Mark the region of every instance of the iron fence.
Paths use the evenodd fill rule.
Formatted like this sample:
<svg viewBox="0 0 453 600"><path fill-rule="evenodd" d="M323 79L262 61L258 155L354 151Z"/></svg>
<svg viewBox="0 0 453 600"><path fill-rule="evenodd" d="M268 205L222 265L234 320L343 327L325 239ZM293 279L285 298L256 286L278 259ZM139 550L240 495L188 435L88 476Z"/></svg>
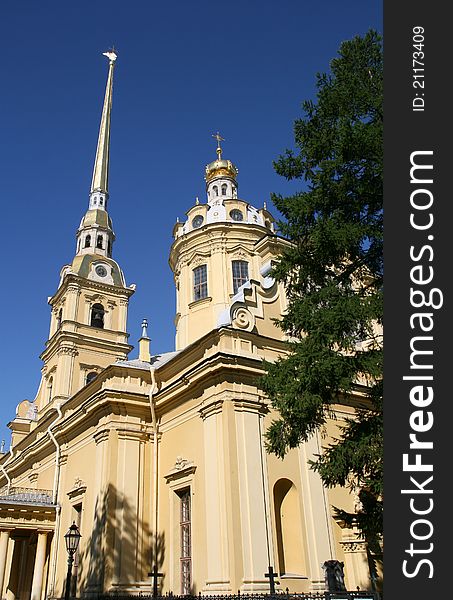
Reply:
<svg viewBox="0 0 453 600"><path fill-rule="evenodd" d="M356 590L357 591L333 592L309 592L303 593L277 592L276 594L262 593L244 593L230 594L208 595L200 593L197 595L177 595L170 592L163 595L154 596L151 594L145 594L140 592L136 594L119 594L115 593L98 595L96 600L129 600L133 599L146 600L383 600L383 594L379 592L364 591Z"/></svg>

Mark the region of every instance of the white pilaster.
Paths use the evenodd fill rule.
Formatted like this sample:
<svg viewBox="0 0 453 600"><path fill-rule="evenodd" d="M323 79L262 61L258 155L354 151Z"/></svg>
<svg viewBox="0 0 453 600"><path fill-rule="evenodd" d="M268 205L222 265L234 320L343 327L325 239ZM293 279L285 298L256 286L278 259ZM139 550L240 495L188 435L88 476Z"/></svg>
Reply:
<svg viewBox="0 0 453 600"><path fill-rule="evenodd" d="M269 591L269 584L265 577L269 564L270 551L267 530L268 519L266 514L265 487L261 451L262 445L260 421L263 417L260 413L264 407L260 402L241 401L234 401L236 427L238 466L240 512L242 537L241 542L243 557L243 583L240 591L249 592Z"/></svg>
<svg viewBox="0 0 453 600"><path fill-rule="evenodd" d="M3 587L5 579L6 564L7 560L8 546L10 534L10 530L2 530L0 534L0 596L3 597Z"/></svg>
<svg viewBox="0 0 453 600"><path fill-rule="evenodd" d="M39 531L36 551L36 555L32 583L31 600L41 600L43 579L44 575L44 567L46 559L47 536L47 532Z"/></svg>
<svg viewBox="0 0 453 600"><path fill-rule="evenodd" d="M207 572L205 590L209 593L226 593L231 592L231 583L229 577L228 544L228 532L226 520L227 516L225 481L225 471L224 440L222 422L222 402L217 402L202 409L204 440L205 486L206 498L210 498L206 505L206 522Z"/></svg>
<svg viewBox="0 0 453 600"><path fill-rule="evenodd" d="M335 549L331 523L331 508L328 501L326 490L323 485L320 476L309 467L309 460L316 460L316 455L321 454L321 448L319 434L315 434L305 443L300 446L299 455L301 479L304 492L303 501L305 515L305 524L307 535L307 543L309 550L308 557L310 584L311 591L324 590L325 586L324 574L321 566L326 560L335 559Z"/></svg>

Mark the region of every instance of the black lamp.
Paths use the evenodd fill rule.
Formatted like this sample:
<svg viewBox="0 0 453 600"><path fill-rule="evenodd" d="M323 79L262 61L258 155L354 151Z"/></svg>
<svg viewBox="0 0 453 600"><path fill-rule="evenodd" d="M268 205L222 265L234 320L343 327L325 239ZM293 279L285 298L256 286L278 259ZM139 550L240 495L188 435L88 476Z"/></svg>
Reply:
<svg viewBox="0 0 453 600"><path fill-rule="evenodd" d="M74 560L74 555L77 550L81 536L80 531L74 521L65 535L64 535L66 548L68 555L68 569L66 582L65 595L65 600L69 600L70 594L70 588L72 573L72 567Z"/></svg>

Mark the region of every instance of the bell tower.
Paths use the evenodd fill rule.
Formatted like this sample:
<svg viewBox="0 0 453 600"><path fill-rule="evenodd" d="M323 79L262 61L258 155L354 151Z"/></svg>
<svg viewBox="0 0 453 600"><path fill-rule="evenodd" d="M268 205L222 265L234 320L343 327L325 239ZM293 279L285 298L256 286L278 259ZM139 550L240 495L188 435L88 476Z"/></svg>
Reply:
<svg viewBox="0 0 453 600"><path fill-rule="evenodd" d="M128 300L134 292L135 286L126 286L124 275L119 265L112 257L112 248L115 238L111 219L107 211L109 195L108 183L109 173L110 122L111 116L114 68L117 56L113 50L103 54L109 59L108 76L100 126L88 208L76 233L76 252L71 264L64 266L61 271L58 289L48 301L51 307L51 317L49 337L41 357L44 363L42 379L35 405L40 413L56 402L64 401L95 378L102 369L119 359L125 359L132 347L128 344L127 321Z"/></svg>
<svg viewBox="0 0 453 600"><path fill-rule="evenodd" d="M231 161L223 158L221 144L222 138L218 132L213 136L217 141L217 158L206 166L205 173L207 203L196 202L186 213L187 219L184 223L177 222L173 230L174 241L172 245L169 262L174 274L176 287L176 350L182 349L210 331L231 321L227 314L247 286L260 290L255 303L259 314L258 304L263 300L271 302L276 299L264 289L277 293L277 287L265 280L273 257L278 253L280 244L274 231L274 219L265 206L259 210L238 196L237 168ZM272 325L272 335L282 336L280 332ZM282 309L280 303L274 317L279 316Z"/></svg>

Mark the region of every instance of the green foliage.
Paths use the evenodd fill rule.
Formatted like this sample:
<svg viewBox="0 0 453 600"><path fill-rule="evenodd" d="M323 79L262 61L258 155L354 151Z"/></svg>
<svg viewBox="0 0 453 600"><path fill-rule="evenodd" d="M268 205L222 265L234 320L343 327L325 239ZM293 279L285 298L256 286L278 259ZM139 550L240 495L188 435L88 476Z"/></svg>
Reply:
<svg viewBox="0 0 453 600"><path fill-rule="evenodd" d="M336 58L331 63L331 74L317 74L317 101L303 102L304 117L296 121L294 129L297 152L289 150L275 163L276 172L288 179L300 178L306 181L306 189L290 197L273 196L273 202L284 218L279 224L280 232L294 243L284 252L272 271L276 280L284 283L289 303L288 310L279 324L291 337L288 354L274 364L266 363L267 375L263 378L262 387L281 416L271 424L266 434L267 449L280 457L307 439L324 425L334 403L349 402L353 398L358 407L356 418L346 421L339 437L312 465L327 486L346 485L361 489L360 498L363 507L356 516L339 511L340 517L357 523L370 543L382 532L382 341L375 326L382 324L383 252L383 213L382 91L383 73L381 38L371 30L365 35L343 43Z"/></svg>

